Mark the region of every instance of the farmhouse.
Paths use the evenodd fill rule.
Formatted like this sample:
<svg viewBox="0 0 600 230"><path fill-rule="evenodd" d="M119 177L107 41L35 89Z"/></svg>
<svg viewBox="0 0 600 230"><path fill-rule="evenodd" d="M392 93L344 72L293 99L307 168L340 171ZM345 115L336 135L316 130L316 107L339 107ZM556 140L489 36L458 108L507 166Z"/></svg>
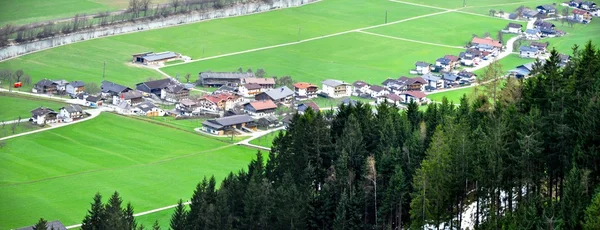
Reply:
<svg viewBox="0 0 600 230"><path fill-rule="evenodd" d="M200 109L212 111L223 110L228 110L234 107L236 103L240 102L243 99L233 94L225 93L214 94L205 96L197 101L198 102Z"/></svg>
<svg viewBox="0 0 600 230"><path fill-rule="evenodd" d="M140 116L154 117L157 116L164 116L165 112L161 109L152 103L150 102L143 102L135 107L132 111Z"/></svg>
<svg viewBox="0 0 600 230"><path fill-rule="evenodd" d="M534 22L534 28L539 29L551 29L555 28L555 25L552 23L541 20L538 20Z"/></svg>
<svg viewBox="0 0 600 230"><path fill-rule="evenodd" d="M135 63L141 63L145 65L155 65L174 60L181 58L181 55L177 53L169 51L165 52L157 53L150 52L146 52L144 53L132 54L133 58L132 62Z"/></svg>
<svg viewBox="0 0 600 230"><path fill-rule="evenodd" d="M247 115L236 115L214 119L208 120L202 122L202 131L216 135L224 135L228 131L232 131L235 129L240 129L244 128L249 129L256 130L256 126L254 122L253 118Z"/></svg>
<svg viewBox="0 0 600 230"><path fill-rule="evenodd" d="M429 91L433 90L440 89L444 88L444 80L441 78L432 74L427 74L422 76L423 80L425 80L426 84L425 89Z"/></svg>
<svg viewBox="0 0 600 230"><path fill-rule="evenodd" d="M426 62L419 61L415 63L415 69L416 73L421 75L426 74L431 72L431 64L430 64Z"/></svg>
<svg viewBox="0 0 600 230"><path fill-rule="evenodd" d="M427 80L426 82L422 77L409 78L404 76L400 78L397 80L404 82L406 85L406 90L411 91L424 91L427 84Z"/></svg>
<svg viewBox="0 0 600 230"><path fill-rule="evenodd" d="M547 48L549 44L548 42L531 42L530 46L536 48L541 52L546 52Z"/></svg>
<svg viewBox="0 0 600 230"><path fill-rule="evenodd" d="M299 82L294 84L294 90L295 96L297 100L302 100L314 98L317 96L318 87L315 85L305 82Z"/></svg>
<svg viewBox="0 0 600 230"><path fill-rule="evenodd" d="M464 84L464 81L467 81L468 83L468 80L463 80L461 83L461 77L455 74L451 73L444 73L442 76L442 78L444 82L445 87L452 87L460 85L462 83Z"/></svg>
<svg viewBox="0 0 600 230"><path fill-rule="evenodd" d="M63 79L64 80L58 80L52 81L57 84L56 85L57 93L62 94L66 91L66 87L69 83L69 82Z"/></svg>
<svg viewBox="0 0 600 230"><path fill-rule="evenodd" d="M258 84L261 88L261 92L264 92L274 88L275 84L275 79L273 78L262 78L250 77L248 78L242 78L241 80L241 84Z"/></svg>
<svg viewBox="0 0 600 230"><path fill-rule="evenodd" d="M108 81L102 81L101 86L101 91L104 97L107 97L118 96L122 93L132 90L131 88L124 86Z"/></svg>
<svg viewBox="0 0 600 230"><path fill-rule="evenodd" d="M352 85L342 81L330 79L322 81L323 86L321 91L329 97L334 98L346 97L351 96L353 90L352 89Z"/></svg>
<svg viewBox="0 0 600 230"><path fill-rule="evenodd" d="M592 20L592 16L588 11L579 9L575 9L571 12L573 13L573 19L579 22L583 23L587 23L591 21Z"/></svg>
<svg viewBox="0 0 600 230"><path fill-rule="evenodd" d="M378 104L387 103L396 106L401 106L401 105L404 101L401 97L396 94L392 93L390 94L384 95L377 98L376 103Z"/></svg>
<svg viewBox="0 0 600 230"><path fill-rule="evenodd" d="M213 92L213 94L219 94L223 93L234 94L239 94L239 89L240 88L231 86L223 85Z"/></svg>
<svg viewBox="0 0 600 230"><path fill-rule="evenodd" d="M539 5L541 6L537 6L536 8L539 13L544 15L549 16L556 14L556 8L552 5Z"/></svg>
<svg viewBox="0 0 600 230"><path fill-rule="evenodd" d="M481 60L482 56L482 52L477 49L471 48L470 48L465 51L466 52L461 52L459 55L459 56L461 60L461 64L465 65L466 66L471 66L478 65Z"/></svg>
<svg viewBox="0 0 600 230"><path fill-rule="evenodd" d="M133 106L135 106L143 102L144 102L143 95L144 94L140 91L134 90L126 92L120 94L119 98L116 103L117 104L121 102L125 102L130 105Z"/></svg>
<svg viewBox="0 0 600 230"><path fill-rule="evenodd" d="M507 31L510 33L514 33L518 34L522 32L522 27L524 27L520 24L516 23L509 23L507 26Z"/></svg>
<svg viewBox="0 0 600 230"><path fill-rule="evenodd" d="M245 97L253 97L257 94L261 93L261 91L262 87L258 84L252 83L249 83L241 85L238 88L239 94Z"/></svg>
<svg viewBox="0 0 600 230"><path fill-rule="evenodd" d="M452 68L452 62L450 59L444 58L438 58L435 65L436 67L436 71L438 72L442 71L446 72L451 70Z"/></svg>
<svg viewBox="0 0 600 230"><path fill-rule="evenodd" d="M452 55L445 55L444 58L449 60L450 62L450 69L453 69L457 67L460 59L458 56Z"/></svg>
<svg viewBox="0 0 600 230"><path fill-rule="evenodd" d="M420 105L428 102L428 99L426 98L426 94L420 91L408 91L404 92L399 95L403 100L406 103L414 102Z"/></svg>
<svg viewBox="0 0 600 230"><path fill-rule="evenodd" d="M44 79L37 82L32 89L32 92L35 93L53 94L57 93L57 88L58 84L53 81L45 79Z"/></svg>
<svg viewBox="0 0 600 230"><path fill-rule="evenodd" d="M183 86L184 85L178 84L173 84L166 87L161 90L161 99L171 102L176 102L184 98L190 97L189 96L190 92L191 91Z"/></svg>
<svg viewBox="0 0 600 230"><path fill-rule="evenodd" d="M85 101L85 105L89 107L97 107L102 106L103 102L101 97L99 96L90 95L86 97Z"/></svg>
<svg viewBox="0 0 600 230"><path fill-rule="evenodd" d="M321 111L318 105L314 102L304 102L306 103L302 103L297 106L297 110L299 114L304 114L305 111L309 108L310 108L315 112Z"/></svg>
<svg viewBox="0 0 600 230"><path fill-rule="evenodd" d="M168 86L178 84L174 82L173 81L173 80L169 78L163 78L165 79L154 80L140 83L136 84L136 89L143 92L150 94L153 94L161 98L162 90Z"/></svg>
<svg viewBox="0 0 600 230"><path fill-rule="evenodd" d="M177 103L175 105L175 109L180 112L181 115L191 115L196 112L200 112L198 110L199 107L197 102L187 98L181 100Z"/></svg>
<svg viewBox="0 0 600 230"><path fill-rule="evenodd" d="M32 119L33 123L40 125L43 125L49 123L53 123L57 122L57 117L58 113L51 109L42 107L37 108L31 111L32 115Z"/></svg>
<svg viewBox="0 0 600 230"><path fill-rule="evenodd" d="M501 50L502 46L500 42L493 39L489 37L483 38L474 37L471 41L471 45L481 51L487 51L492 53L495 51Z"/></svg>
<svg viewBox="0 0 600 230"><path fill-rule="evenodd" d="M525 32L526 39L531 40L539 40L541 37L541 33L539 29L527 29Z"/></svg>
<svg viewBox="0 0 600 230"><path fill-rule="evenodd" d="M294 95L294 92L286 86L281 87L277 88L256 95L255 98L257 100L271 100L276 103L280 103L287 104L291 101Z"/></svg>
<svg viewBox="0 0 600 230"><path fill-rule="evenodd" d="M224 85L231 86L237 86L241 84L243 78L247 78L254 77L254 73L250 73L242 72L244 73L232 72L201 72L199 74L198 85L209 87L220 87Z"/></svg>
<svg viewBox="0 0 600 230"><path fill-rule="evenodd" d="M523 13L523 17L529 19L533 19L537 18L537 17L539 13L537 10L534 10L527 8L525 9L524 9Z"/></svg>
<svg viewBox="0 0 600 230"><path fill-rule="evenodd" d="M389 91L383 87L378 85L374 85L369 88L370 96L373 98L377 98L381 96L383 96L389 94Z"/></svg>
<svg viewBox="0 0 600 230"><path fill-rule="evenodd" d="M370 85L364 81L358 80L353 83L352 84L352 85L354 89L353 95L358 96L362 94L368 94L369 89Z"/></svg>
<svg viewBox="0 0 600 230"><path fill-rule="evenodd" d="M273 101L269 100L259 100L261 101L256 101L244 104L244 112L252 115L258 117L262 117L272 115L274 114L276 109L277 109L277 106Z"/></svg>
<svg viewBox="0 0 600 230"><path fill-rule="evenodd" d="M539 54L539 50L537 48L529 46L521 46L520 49L519 54L520 52L520 57L525 58L537 58Z"/></svg>
<svg viewBox="0 0 600 230"><path fill-rule="evenodd" d="M73 81L66 85L66 92L71 95L75 95L81 93L83 93L85 89L85 85L84 82L80 81Z"/></svg>
<svg viewBox="0 0 600 230"><path fill-rule="evenodd" d="M69 120L70 119L78 119L83 117L83 109L78 105L69 105L59 109L59 114L58 116L63 119Z"/></svg>

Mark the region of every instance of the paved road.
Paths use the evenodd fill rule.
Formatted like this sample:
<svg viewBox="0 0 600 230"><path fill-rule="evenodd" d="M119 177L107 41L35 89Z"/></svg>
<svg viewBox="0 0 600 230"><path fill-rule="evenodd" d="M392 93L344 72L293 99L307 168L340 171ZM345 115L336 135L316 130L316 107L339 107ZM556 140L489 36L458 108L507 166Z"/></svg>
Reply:
<svg viewBox="0 0 600 230"><path fill-rule="evenodd" d="M26 95L34 97L38 97L48 99L62 101L66 103L72 104L85 105L85 102L82 100L74 99L59 97L53 95L45 94L40 94L28 92L18 91L14 90L10 91L8 89L0 88L0 91L11 93L20 94Z"/></svg>

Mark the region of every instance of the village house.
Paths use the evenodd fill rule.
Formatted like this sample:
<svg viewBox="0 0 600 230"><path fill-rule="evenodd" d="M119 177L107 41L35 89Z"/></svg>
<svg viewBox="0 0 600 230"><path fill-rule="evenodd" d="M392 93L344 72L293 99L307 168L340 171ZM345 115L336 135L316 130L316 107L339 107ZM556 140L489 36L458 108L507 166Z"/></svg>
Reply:
<svg viewBox="0 0 600 230"><path fill-rule="evenodd" d="M449 60L450 62L450 69L454 69L454 68L458 67L460 58L458 56L452 55L445 55L444 58Z"/></svg>
<svg viewBox="0 0 600 230"><path fill-rule="evenodd" d="M255 117L260 117L269 116L275 114L275 112L277 108L277 106L273 101L269 100L259 100L255 101L244 104L244 112L251 115Z"/></svg>
<svg viewBox="0 0 600 230"><path fill-rule="evenodd" d="M436 67L435 70L437 72L447 72L451 70L452 68L452 62L450 59L444 58L439 58L436 60L435 67Z"/></svg>
<svg viewBox="0 0 600 230"><path fill-rule="evenodd" d="M311 101L309 102L302 103L297 106L297 110L299 114L304 114L308 108L311 108L315 113L320 111L320 109L318 105L314 102Z"/></svg>
<svg viewBox="0 0 600 230"><path fill-rule="evenodd" d="M400 78L397 80L404 82L404 85L405 83L407 87L406 88L407 91L424 91L427 84L427 82L421 77L409 78L404 76Z"/></svg>
<svg viewBox="0 0 600 230"><path fill-rule="evenodd" d="M592 16L588 11L579 9L575 9L572 11L573 15L573 19L578 22L583 23L588 23L592 20Z"/></svg>
<svg viewBox="0 0 600 230"><path fill-rule="evenodd" d="M66 87L69 83L69 82L63 79L64 80L57 80L53 81L56 85L57 93L60 94L64 94L66 91Z"/></svg>
<svg viewBox="0 0 600 230"><path fill-rule="evenodd" d="M177 53L169 51L165 51L167 52L155 53L151 52L147 52L135 54L132 55L132 62L135 63L140 63L146 65L155 65L164 64L164 62L180 59L181 55Z"/></svg>
<svg viewBox="0 0 600 230"><path fill-rule="evenodd" d="M59 112L58 117L62 119L66 122L77 119L82 118L84 115L83 109L79 105L75 105L71 104L71 105L66 106L59 109Z"/></svg>
<svg viewBox="0 0 600 230"><path fill-rule="evenodd" d="M92 107L98 107L102 106L103 103L102 98L101 96L91 95L90 95L85 98L85 106Z"/></svg>
<svg viewBox="0 0 600 230"><path fill-rule="evenodd" d="M47 94L56 94L57 92L57 83L56 83L53 81L46 79L44 79L37 82L32 89L33 94L34 93Z"/></svg>
<svg viewBox="0 0 600 230"><path fill-rule="evenodd" d="M134 90L130 91L122 93L121 94L118 98L119 99L113 99L118 102L115 103L117 104L121 102L125 102L130 105L133 106L135 106L143 102L144 102L143 95L143 94L141 91Z"/></svg>
<svg viewBox="0 0 600 230"><path fill-rule="evenodd" d="M534 62L533 62L518 66L514 69L509 71L510 75L518 79L522 78L526 78L530 76L534 68Z"/></svg>
<svg viewBox="0 0 600 230"><path fill-rule="evenodd" d="M427 100L426 94L420 91L407 91L397 95L399 96L403 99L404 103L416 102L416 103L420 105L428 103L428 98Z"/></svg>
<svg viewBox="0 0 600 230"><path fill-rule="evenodd" d="M596 3L589 1L582 1L581 3L580 1L579 8L586 10L591 10L596 9L597 6Z"/></svg>
<svg viewBox="0 0 600 230"><path fill-rule="evenodd" d="M370 85L364 81L358 80L351 84L353 85L354 91L352 95L356 96L360 96L362 94L369 94L369 89Z"/></svg>
<svg viewBox="0 0 600 230"><path fill-rule="evenodd" d="M253 97L258 94L261 93L262 88L259 84L251 83L246 83L248 84L243 84L238 87L238 91L241 96L246 97Z"/></svg>
<svg viewBox="0 0 600 230"><path fill-rule="evenodd" d="M552 5L546 4L548 5L541 5L536 7L537 11L541 14L547 16L551 16L556 14L556 7L555 7Z"/></svg>
<svg viewBox="0 0 600 230"><path fill-rule="evenodd" d="M403 81L395 79L388 79L383 82L382 83L383 86L387 87L390 91L392 93L397 93L408 90L407 89L407 86L405 81Z"/></svg>
<svg viewBox="0 0 600 230"><path fill-rule="evenodd" d="M378 98L378 97L386 95L390 93L387 89L381 86L378 85L374 85L369 88L370 96L372 98Z"/></svg>
<svg viewBox="0 0 600 230"><path fill-rule="evenodd" d="M202 130L205 132L216 135L224 135L228 133L226 132L231 132L235 129L241 129L245 128L247 129L256 130L256 126L254 123L254 119L248 115L244 114L245 115L237 115L207 120L202 123Z"/></svg>
<svg viewBox="0 0 600 230"><path fill-rule="evenodd" d="M273 102L278 103L289 104L293 98L294 96L294 92L286 86L282 86L282 87L277 88L258 94L255 96L255 100L272 100Z"/></svg>
<svg viewBox="0 0 600 230"><path fill-rule="evenodd" d="M519 34L522 32L522 25L517 23L512 23L512 22L508 24L506 30L507 28L508 33L512 33Z"/></svg>
<svg viewBox="0 0 600 230"><path fill-rule="evenodd" d="M352 85L342 81L330 79L322 81L322 93L323 93L329 97L334 98L347 97L351 96L353 89Z"/></svg>
<svg viewBox="0 0 600 230"><path fill-rule="evenodd" d="M162 99L169 102L177 102L182 99L184 98L188 98L190 94L190 90L186 88L181 84L171 84L161 90L161 99Z"/></svg>
<svg viewBox="0 0 600 230"><path fill-rule="evenodd" d="M66 92L71 95L75 95L81 93L83 93L85 89L85 85L84 82L80 81L73 81L66 85Z"/></svg>
<svg viewBox="0 0 600 230"><path fill-rule="evenodd" d="M206 95L198 100L199 110L215 111L222 110L227 110L232 109L235 105L244 99L234 94L224 93L220 93L218 94Z"/></svg>
<svg viewBox="0 0 600 230"><path fill-rule="evenodd" d="M460 59L462 65L467 66L471 66L478 65L481 60L482 56L482 52L477 49L472 48L468 48L465 52L461 52L459 55Z"/></svg>
<svg viewBox="0 0 600 230"><path fill-rule="evenodd" d="M426 62L419 61L415 63L415 70L417 74L421 75L426 74L431 72L431 64L430 64Z"/></svg>
<svg viewBox="0 0 600 230"><path fill-rule="evenodd" d="M399 107L404 102L402 98L396 94L392 93L390 94L384 95L377 98L376 103L378 104L387 103L394 106Z"/></svg>
<svg viewBox="0 0 600 230"><path fill-rule="evenodd" d="M530 46L538 49L539 52L543 53L547 51L547 48L549 44L548 42L531 42Z"/></svg>
<svg viewBox="0 0 600 230"><path fill-rule="evenodd" d="M159 97L160 98L163 89L172 84L174 84L170 78L163 78L165 79L153 80L136 84L136 90L147 93L148 94L153 94Z"/></svg>
<svg viewBox="0 0 600 230"><path fill-rule="evenodd" d="M101 88L102 96L106 98L111 98L114 96L118 96L127 91L132 90L131 88L124 86L108 81L102 81L101 86Z"/></svg>
<svg viewBox="0 0 600 230"><path fill-rule="evenodd" d="M537 48L529 46L521 46L519 50L520 50L519 53L521 58L536 58L538 57L540 52Z"/></svg>
<svg viewBox="0 0 600 230"><path fill-rule="evenodd" d="M294 93L297 101L298 100L302 100L309 99L317 97L318 86L305 82L299 82L294 84Z"/></svg>
<svg viewBox="0 0 600 230"><path fill-rule="evenodd" d="M217 94L226 93L239 95L239 89L240 88L231 86L223 85L213 92L213 94Z"/></svg>
<svg viewBox="0 0 600 230"><path fill-rule="evenodd" d="M542 39L543 38L546 37L555 37L560 35L558 31L550 28L541 28L540 30Z"/></svg>
<svg viewBox="0 0 600 230"><path fill-rule="evenodd" d="M261 88L260 87L260 92L264 92L272 89L275 87L275 83L276 83L274 78L263 78L249 77L247 78L242 78L241 80L241 84L258 84Z"/></svg>
<svg viewBox="0 0 600 230"><path fill-rule="evenodd" d="M471 72L464 70L456 74L462 79L466 80L470 82L475 82L477 78L476 79L477 75Z"/></svg>
<svg viewBox="0 0 600 230"><path fill-rule="evenodd" d="M197 84L206 87L220 87L225 85L228 86L233 86L237 87L242 83L242 79L254 77L254 73L241 72L243 73L235 72L201 72L198 79Z"/></svg>
<svg viewBox="0 0 600 230"><path fill-rule="evenodd" d="M34 124L43 125L50 123L56 123L57 119L58 113L51 109L43 107L39 107L31 111L32 117L31 117Z"/></svg>
<svg viewBox="0 0 600 230"><path fill-rule="evenodd" d="M484 51L489 52L493 55L495 56L502 48L502 44L500 42L493 39L489 37L483 38L474 37L471 41L472 48L476 48L480 51Z"/></svg>
<svg viewBox="0 0 600 230"><path fill-rule="evenodd" d="M532 19L537 19L539 12L536 10L534 10L527 8L525 9L524 9L522 14L524 18L531 20Z"/></svg>
<svg viewBox="0 0 600 230"><path fill-rule="evenodd" d="M538 29L527 29L525 32L525 38L529 40L539 40L541 37L541 31Z"/></svg>
<svg viewBox="0 0 600 230"><path fill-rule="evenodd" d="M191 99L187 98L183 99L182 99L177 103L175 104L175 108L179 113L180 115L184 115L189 116L199 112L198 105L199 104L195 101Z"/></svg>
<svg viewBox="0 0 600 230"><path fill-rule="evenodd" d="M442 78L444 82L444 87L447 88L456 87L463 84L470 83L470 81L463 79L459 76L453 73L444 73L442 76Z"/></svg>
<svg viewBox="0 0 600 230"><path fill-rule="evenodd" d="M165 115L165 111L160 108L152 103L148 101L136 105L132 112L140 116L154 117L159 116L163 116Z"/></svg>
<svg viewBox="0 0 600 230"><path fill-rule="evenodd" d="M534 28L539 29L549 29L553 30L555 27L556 26L552 23L546 21L540 20L536 20L534 23Z"/></svg>
<svg viewBox="0 0 600 230"><path fill-rule="evenodd" d="M433 90L440 89L444 88L444 81L441 77L431 74L427 74L422 76L422 79L425 80L425 90L429 91Z"/></svg>

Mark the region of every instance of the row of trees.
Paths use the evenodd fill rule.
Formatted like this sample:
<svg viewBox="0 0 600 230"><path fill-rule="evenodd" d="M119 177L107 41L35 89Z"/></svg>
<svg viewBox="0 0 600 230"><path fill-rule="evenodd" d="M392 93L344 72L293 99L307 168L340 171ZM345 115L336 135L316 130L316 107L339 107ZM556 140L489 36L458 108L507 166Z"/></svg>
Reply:
<svg viewBox="0 0 600 230"><path fill-rule="evenodd" d="M16 25L8 24L0 28L0 47L8 45L11 37L18 43L31 41L55 36L61 34L67 34L90 29L118 24L131 21L142 20L155 20L177 14L186 14L195 11L204 12L236 4L247 3L247 0L172 0L165 4L153 4L151 0L130 0L127 9L123 11L111 12L100 12L91 15L85 14L77 14L69 19L56 20L43 22L39 22L23 25ZM271 0L261 0L270 4Z"/></svg>

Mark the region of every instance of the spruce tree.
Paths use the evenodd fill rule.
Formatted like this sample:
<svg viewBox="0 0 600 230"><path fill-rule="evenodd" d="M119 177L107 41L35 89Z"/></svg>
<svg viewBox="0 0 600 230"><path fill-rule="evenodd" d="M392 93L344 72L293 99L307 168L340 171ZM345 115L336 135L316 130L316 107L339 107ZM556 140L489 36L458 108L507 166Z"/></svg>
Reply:
<svg viewBox="0 0 600 230"><path fill-rule="evenodd" d="M585 210L584 216L585 215L582 225L582 226L584 230L595 230L600 229L600 189L593 197L591 202Z"/></svg>
<svg viewBox="0 0 600 230"><path fill-rule="evenodd" d="M102 229L104 220L104 215L105 211L104 207L102 203L102 197L100 193L96 193L93 199L93 203L91 203L91 207L88 211L88 213L85 217L82 223L81 229L86 230L97 230Z"/></svg>
<svg viewBox="0 0 600 230"><path fill-rule="evenodd" d="M155 230L161 230L161 228L158 222L158 220L154 220L156 221L153 223L152 229ZM143 226L142 224L141 226Z"/></svg>
<svg viewBox="0 0 600 230"><path fill-rule="evenodd" d="M181 199L180 199L171 218L170 222L170 226L172 230L185 230L187 226L186 220L187 212L185 208Z"/></svg>
<svg viewBox="0 0 600 230"><path fill-rule="evenodd" d="M40 219L33 227L34 230L47 230L48 226L47 225L47 221L45 219L41 218Z"/></svg>
<svg viewBox="0 0 600 230"><path fill-rule="evenodd" d="M134 215L134 210L132 205L128 202L124 211L123 210L123 215L125 226L126 226L125 229L132 229L130 230L136 229L137 225Z"/></svg>
<svg viewBox="0 0 600 230"><path fill-rule="evenodd" d="M124 211L121 206L122 204L122 200L118 192L116 190L110 198L105 206L105 212L103 224L103 229L127 229L128 226L124 215Z"/></svg>

